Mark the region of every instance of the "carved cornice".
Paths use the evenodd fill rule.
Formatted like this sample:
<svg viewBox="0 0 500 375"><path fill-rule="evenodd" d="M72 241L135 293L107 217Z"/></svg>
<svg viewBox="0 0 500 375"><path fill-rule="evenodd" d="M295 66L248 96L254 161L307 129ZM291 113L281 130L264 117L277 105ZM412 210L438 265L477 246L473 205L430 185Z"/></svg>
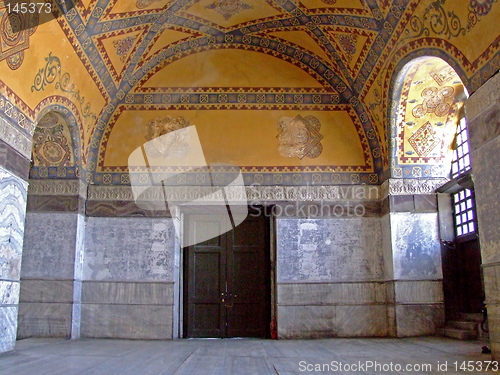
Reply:
<svg viewBox="0 0 500 375"><path fill-rule="evenodd" d="M86 199L87 195L87 185L83 182L79 180L59 179L30 179L29 182L28 194L31 195L56 196L77 196L79 195Z"/></svg>
<svg viewBox="0 0 500 375"><path fill-rule="evenodd" d="M32 152L32 143L31 139L13 126L8 123L5 119L0 117L0 138L2 140L13 148L27 159L30 160Z"/></svg>
<svg viewBox="0 0 500 375"><path fill-rule="evenodd" d="M232 189L226 186L219 187L201 186L183 186L153 187L146 190L141 194L141 201L165 201L179 203L185 203L194 201L203 202L219 202L224 199L221 189L223 189L228 200L235 203L250 204L258 204L296 201L307 202L334 202L354 200L359 201L375 201L380 200L382 196L379 186L367 185L347 185L343 186L245 186L246 196L241 189ZM131 186L103 186L89 185L88 199L98 201L134 201L134 196Z"/></svg>
<svg viewBox="0 0 500 375"><path fill-rule="evenodd" d="M382 190L383 194L391 195L425 195L434 194L438 188L445 184L449 180L446 178L433 178L431 179L390 179L386 181L382 184Z"/></svg>

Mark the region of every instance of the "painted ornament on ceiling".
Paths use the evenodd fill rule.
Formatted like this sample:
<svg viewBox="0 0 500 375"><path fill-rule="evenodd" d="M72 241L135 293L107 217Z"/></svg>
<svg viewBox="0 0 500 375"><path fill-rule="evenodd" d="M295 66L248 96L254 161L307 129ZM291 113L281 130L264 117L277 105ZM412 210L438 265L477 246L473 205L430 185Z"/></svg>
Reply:
<svg viewBox="0 0 500 375"><path fill-rule="evenodd" d="M481 16L487 15L490 12L494 2L498 1L496 0L470 0L470 8L473 10L476 15Z"/></svg>
<svg viewBox="0 0 500 375"><path fill-rule="evenodd" d="M247 4L240 0L216 0L211 4L205 7L208 9L214 10L223 16L226 21L231 17L241 12L241 11L253 8L252 6Z"/></svg>
<svg viewBox="0 0 500 375"><path fill-rule="evenodd" d="M440 89L436 87L428 87L423 90L421 94L423 99L423 103L418 105L413 108L412 113L415 118L420 118L424 116L428 113L434 113L436 116L441 117L446 116L449 112L452 106L446 102L446 98L449 98L453 96L454 90L452 86L446 86Z"/></svg>
<svg viewBox="0 0 500 375"><path fill-rule="evenodd" d="M135 41L135 37L129 36L126 37L120 40L113 41L113 46L115 47L116 53L120 58L121 62L125 62L128 53L131 49L133 46Z"/></svg>
<svg viewBox="0 0 500 375"><path fill-rule="evenodd" d="M156 2L160 2L162 0L137 0L136 2L136 6L138 9L142 9L146 8L152 4Z"/></svg>
<svg viewBox="0 0 500 375"><path fill-rule="evenodd" d="M47 113L38 124L33 137L33 154L34 164L38 166L67 166L71 165L71 158L72 154L71 149L71 144L68 138L69 135L65 126L58 116L52 113Z"/></svg>
<svg viewBox="0 0 500 375"><path fill-rule="evenodd" d="M302 160L305 157L314 158L318 157L321 153L323 149L321 141L323 137L320 133L321 124L317 118L313 116L309 116L303 117L298 114L295 118L287 117L282 118L278 124L279 133L277 137L280 143L278 149L281 156L288 157L297 157Z"/></svg>
<svg viewBox="0 0 500 375"><path fill-rule="evenodd" d="M34 33L37 27L39 18L36 12L32 14L26 13L27 14L11 12L9 14L6 8L0 8L0 61L5 60L10 69L15 70L21 66L24 60L24 51L29 48L29 39Z"/></svg>
<svg viewBox="0 0 500 375"><path fill-rule="evenodd" d="M420 157L424 157L430 154L436 147L442 143L442 140L429 122L427 122L412 135L408 140L410 144L416 152Z"/></svg>

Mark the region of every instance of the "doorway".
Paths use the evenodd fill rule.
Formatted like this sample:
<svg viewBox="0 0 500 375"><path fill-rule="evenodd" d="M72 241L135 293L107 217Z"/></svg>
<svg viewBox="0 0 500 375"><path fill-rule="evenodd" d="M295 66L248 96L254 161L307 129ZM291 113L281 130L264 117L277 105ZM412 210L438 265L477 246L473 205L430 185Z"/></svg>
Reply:
<svg viewBox="0 0 500 375"><path fill-rule="evenodd" d="M251 215L235 228L217 237L184 249L184 278L183 297L184 303L183 338L216 338L249 337L267 338L270 334L271 307L270 232L270 221L266 215ZM190 215L186 220L188 227L186 231L192 235L198 231L204 232L210 227L223 225L218 215Z"/></svg>

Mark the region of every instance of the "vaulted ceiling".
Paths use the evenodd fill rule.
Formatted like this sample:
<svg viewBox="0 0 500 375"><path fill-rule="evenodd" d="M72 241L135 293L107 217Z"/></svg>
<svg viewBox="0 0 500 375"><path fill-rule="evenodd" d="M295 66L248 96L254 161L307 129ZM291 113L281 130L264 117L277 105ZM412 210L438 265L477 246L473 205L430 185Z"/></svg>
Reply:
<svg viewBox="0 0 500 375"><path fill-rule="evenodd" d="M29 135L35 133L32 178L81 176L89 182L99 184L131 184L127 162L130 154L147 141L152 126L179 121L195 125L208 163L230 163L242 168L246 183L293 185L355 183L381 183L389 171L389 130L393 87L398 73L412 59L426 55L440 57L454 69L470 93L500 69L500 29L496 20L500 15L498 0L300 0L141 0L133 1L99 0L65 1L55 0L51 5L53 13L27 17L17 16L24 29L16 30L13 25L17 15L8 16L5 7L1 9L2 27L0 61L2 104L10 102L25 119L17 125ZM307 140L285 136L300 128L305 129ZM65 122L69 130L61 129L60 122ZM62 157L69 148L74 155Z"/></svg>

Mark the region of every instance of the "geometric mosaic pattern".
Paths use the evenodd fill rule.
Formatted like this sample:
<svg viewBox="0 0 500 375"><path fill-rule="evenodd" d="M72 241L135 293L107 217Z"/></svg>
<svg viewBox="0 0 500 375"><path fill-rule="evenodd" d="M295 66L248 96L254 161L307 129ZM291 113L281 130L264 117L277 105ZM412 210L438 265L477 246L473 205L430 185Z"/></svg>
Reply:
<svg viewBox="0 0 500 375"><path fill-rule="evenodd" d="M423 157L428 155L436 146L442 142L441 138L437 135L429 121L420 128L409 138L409 142L415 150L419 156Z"/></svg>

